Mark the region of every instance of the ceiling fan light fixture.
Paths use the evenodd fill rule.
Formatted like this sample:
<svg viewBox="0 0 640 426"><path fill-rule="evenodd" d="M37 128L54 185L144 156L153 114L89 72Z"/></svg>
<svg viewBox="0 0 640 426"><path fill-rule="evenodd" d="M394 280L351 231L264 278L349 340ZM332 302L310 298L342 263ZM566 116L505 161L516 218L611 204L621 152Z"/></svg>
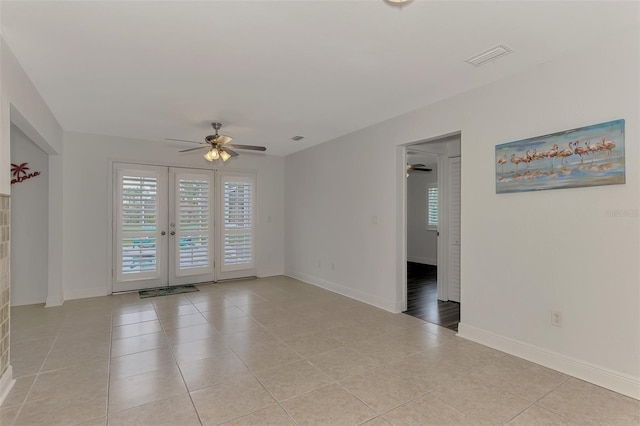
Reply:
<svg viewBox="0 0 640 426"><path fill-rule="evenodd" d="M230 157L231 159L231 155L230 154L223 150L221 150L220 153L220 157L225 163Z"/></svg>
<svg viewBox="0 0 640 426"><path fill-rule="evenodd" d="M218 148L213 148L205 154L204 157L207 161L212 162L220 158L220 154L217 149Z"/></svg>

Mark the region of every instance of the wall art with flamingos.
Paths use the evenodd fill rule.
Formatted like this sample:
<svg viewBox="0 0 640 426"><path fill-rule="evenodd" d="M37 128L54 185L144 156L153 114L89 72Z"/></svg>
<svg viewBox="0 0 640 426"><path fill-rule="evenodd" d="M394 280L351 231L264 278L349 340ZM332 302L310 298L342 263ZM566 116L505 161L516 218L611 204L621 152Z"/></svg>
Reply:
<svg viewBox="0 0 640 426"><path fill-rule="evenodd" d="M498 145L495 149L496 173L496 193L506 193L619 184L625 184L625 165L624 142L625 121L622 119Z"/></svg>

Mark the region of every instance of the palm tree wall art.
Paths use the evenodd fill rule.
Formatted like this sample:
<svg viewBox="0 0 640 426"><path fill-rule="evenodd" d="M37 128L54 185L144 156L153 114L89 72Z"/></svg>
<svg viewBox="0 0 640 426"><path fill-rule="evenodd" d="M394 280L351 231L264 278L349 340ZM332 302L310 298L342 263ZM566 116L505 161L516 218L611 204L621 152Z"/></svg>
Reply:
<svg viewBox="0 0 640 426"><path fill-rule="evenodd" d="M19 164L11 164L11 170L12 176L11 183L12 185L23 181L40 175L39 171L29 173L30 169L27 162Z"/></svg>

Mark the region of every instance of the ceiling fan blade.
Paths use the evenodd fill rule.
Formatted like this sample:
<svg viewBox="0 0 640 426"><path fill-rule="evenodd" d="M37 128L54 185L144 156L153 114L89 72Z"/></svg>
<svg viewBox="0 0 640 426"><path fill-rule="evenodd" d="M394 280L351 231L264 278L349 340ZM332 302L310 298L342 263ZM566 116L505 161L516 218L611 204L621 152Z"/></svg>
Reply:
<svg viewBox="0 0 640 426"><path fill-rule="evenodd" d="M232 137L225 135L218 135L218 137L216 139L216 143L218 143L220 145L224 145L232 141L233 139Z"/></svg>
<svg viewBox="0 0 640 426"><path fill-rule="evenodd" d="M417 167L425 167L425 165L423 164L415 164L411 165L407 165L412 168Z"/></svg>
<svg viewBox="0 0 640 426"><path fill-rule="evenodd" d="M246 145L242 145L234 144L230 146L234 148L235 149L252 150L259 151L266 151L266 147L260 146Z"/></svg>
<svg viewBox="0 0 640 426"><path fill-rule="evenodd" d="M192 148L178 151L181 152L187 152L196 150L204 148L210 148L210 146L208 145L204 145L203 143L203 146Z"/></svg>
<svg viewBox="0 0 640 426"><path fill-rule="evenodd" d="M223 146L219 148L226 152L230 155L232 156L230 157L236 157L240 155L236 152L232 150L228 147L227 146Z"/></svg>
<svg viewBox="0 0 640 426"><path fill-rule="evenodd" d="M429 172L430 172L433 170L429 168L416 167L413 167L408 170L416 171Z"/></svg>
<svg viewBox="0 0 640 426"><path fill-rule="evenodd" d="M169 138L165 138L165 140L174 141L184 142L193 143L202 144L202 142L199 142L187 140L177 139Z"/></svg>

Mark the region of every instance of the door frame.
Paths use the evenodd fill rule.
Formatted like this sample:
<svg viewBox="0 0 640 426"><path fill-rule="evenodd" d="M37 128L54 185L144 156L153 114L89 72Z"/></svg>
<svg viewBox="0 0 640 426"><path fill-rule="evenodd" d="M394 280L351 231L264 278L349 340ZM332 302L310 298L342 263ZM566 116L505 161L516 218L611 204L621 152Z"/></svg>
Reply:
<svg viewBox="0 0 640 426"><path fill-rule="evenodd" d="M396 175L397 201L396 210L398 219L396 249L396 266L397 281L396 294L400 297L396 306L397 313L407 311L407 181L406 176L407 150L411 149L415 150L415 145L424 144L431 142L436 142L456 135L460 136L460 144L462 145L461 131L457 131L446 134L397 146L396 151ZM449 153L421 148L421 151L438 156L439 223L439 234L437 242L438 276L438 299L448 301L448 268L449 264L447 243L449 236L448 213L448 193L450 189L448 183L449 163ZM461 280L461 293L463 284Z"/></svg>
<svg viewBox="0 0 640 426"><path fill-rule="evenodd" d="M217 177L215 171L209 170L178 167L168 167L168 227L167 231L169 235L168 248L168 285L171 286L185 284L205 282L217 281L217 271L215 267L217 252L215 236L215 214L218 202L216 195L216 191ZM175 179L179 176L199 176L206 176L209 180L209 189L208 193L209 203L209 230L208 234L209 242L209 266L204 273L181 274L179 266L180 244L179 221L179 213L176 202L180 199L181 194L178 188L178 181Z"/></svg>
<svg viewBox="0 0 640 426"><path fill-rule="evenodd" d="M112 201L112 209L115 210L115 198L120 196L120 185L116 186L115 182L120 180L121 172L130 169L135 169L139 172L152 175L157 175L157 195L156 199L158 207L164 204L167 208L158 208L157 223L161 225L168 224L169 186L169 169L163 166L137 165L133 166L128 163L114 164L115 172L112 177L114 181L114 191L111 195ZM167 228L156 229L156 248L155 252L157 276L148 278L142 278L120 281L122 287L130 287L125 283L139 283L142 288L154 288L166 285L169 271L168 265L169 239ZM114 242L120 237L121 230L117 219L111 226L111 237L113 250L112 259L114 260L120 257L119 245ZM112 291L119 291L117 292L138 290L140 288L115 288L119 276L115 269L119 262L111 266L113 270L112 284ZM112 216L116 219L114 210Z"/></svg>
<svg viewBox="0 0 640 426"><path fill-rule="evenodd" d="M439 234L437 242L437 257L438 261L437 270L437 288L438 300L449 301L448 293L449 269L449 253L447 243L449 239L449 193L450 189L449 182L449 168L448 155L438 155L438 217L438 230Z"/></svg>
<svg viewBox="0 0 640 426"><path fill-rule="evenodd" d="M114 258L114 241L113 234L114 206L113 193L116 176L114 172L114 164L118 163L131 165L132 167L139 166L154 166L182 168L197 170L205 170L217 172L223 171L250 174L255 177L256 193L256 208L255 212L256 224L254 239L254 243L258 248L259 240L257 194L259 187L258 172L254 169L246 169L242 168L236 169L223 169L211 166L209 167L173 162L145 160L134 160L123 158L109 158L106 165L107 169L107 190L109 195L107 198L107 219L105 225L109 238L107 238L106 247L107 253L105 266L107 281L105 284L106 294L113 294L113 287L115 271ZM254 255L256 267L259 263L257 249Z"/></svg>

